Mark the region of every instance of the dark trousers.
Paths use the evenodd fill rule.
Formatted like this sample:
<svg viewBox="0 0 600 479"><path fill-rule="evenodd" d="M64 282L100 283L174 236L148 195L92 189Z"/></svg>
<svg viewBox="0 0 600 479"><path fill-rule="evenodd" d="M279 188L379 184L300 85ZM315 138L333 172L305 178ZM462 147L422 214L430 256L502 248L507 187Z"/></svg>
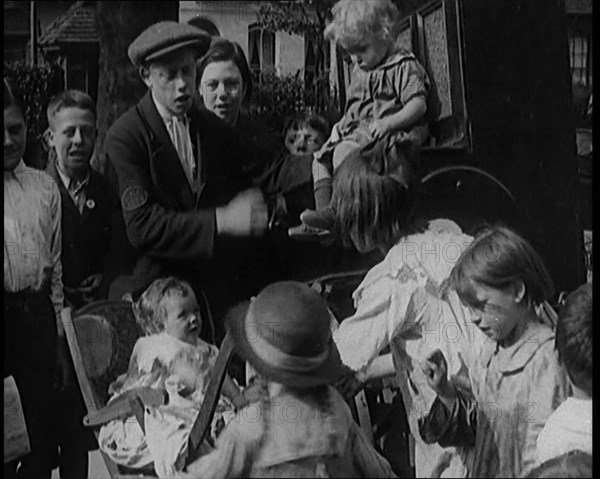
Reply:
<svg viewBox="0 0 600 479"><path fill-rule="evenodd" d="M31 452L4 467L4 473L10 477L43 479L49 478L56 459L56 448L53 427L54 384L56 372L57 340L56 319L48 287L41 291L25 291L14 293L4 292L4 330L5 336L4 377L13 376L20 395L26 425L31 447Z"/></svg>
<svg viewBox="0 0 600 479"><path fill-rule="evenodd" d="M66 386L63 390L56 393L55 423L54 428L58 449L58 459L59 475L61 479L84 479L88 477L88 470L89 460L88 451L94 450L98 448L96 440L92 429L83 425L83 419L86 414L86 408L71 358L70 362L72 382ZM68 348L67 343L63 347Z"/></svg>

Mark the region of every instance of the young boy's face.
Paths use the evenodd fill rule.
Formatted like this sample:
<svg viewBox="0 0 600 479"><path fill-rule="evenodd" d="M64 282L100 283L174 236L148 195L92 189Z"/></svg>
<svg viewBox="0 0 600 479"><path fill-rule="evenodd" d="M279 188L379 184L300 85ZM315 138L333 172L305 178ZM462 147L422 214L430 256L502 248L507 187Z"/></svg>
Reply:
<svg viewBox="0 0 600 479"><path fill-rule="evenodd" d="M5 171L13 171L23 156L25 151L26 143L26 124L22 113L18 107L14 105L4 109L4 167Z"/></svg>
<svg viewBox="0 0 600 479"><path fill-rule="evenodd" d="M513 287L503 290L487 287L473 282L473 288L476 304L468 306L471 312L471 318L478 328L491 340L495 342L499 342L505 339L515 328L518 322L522 320L523 316L523 301L517 301L518 295Z"/></svg>
<svg viewBox="0 0 600 479"><path fill-rule="evenodd" d="M164 309L166 317L164 325L166 333L175 338L192 344L196 341L202 326L202 321L199 307L194 292L189 289L185 297L179 293L173 293L167 296L161 301L161 305Z"/></svg>
<svg viewBox="0 0 600 479"><path fill-rule="evenodd" d="M67 107L59 110L51 120L49 142L56 152L58 165L68 176L86 174L93 151L96 135L96 124L94 114L90 111L75 107Z"/></svg>
<svg viewBox="0 0 600 479"><path fill-rule="evenodd" d="M324 136L319 132L314 129L307 126L292 126L287 130L285 138L285 145L287 150L294 155L300 155L311 154L319 150L325 141Z"/></svg>

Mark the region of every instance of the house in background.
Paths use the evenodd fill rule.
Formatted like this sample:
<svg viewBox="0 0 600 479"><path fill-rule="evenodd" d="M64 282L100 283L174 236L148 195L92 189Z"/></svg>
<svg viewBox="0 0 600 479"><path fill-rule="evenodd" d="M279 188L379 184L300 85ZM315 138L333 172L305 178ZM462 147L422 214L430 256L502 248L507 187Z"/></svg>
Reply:
<svg viewBox="0 0 600 479"><path fill-rule="evenodd" d="M565 7L567 16L570 62L572 75L573 97L578 120L578 126L585 124L585 114L590 96L592 92L593 49L592 40L592 0L565 0Z"/></svg>
<svg viewBox="0 0 600 479"><path fill-rule="evenodd" d="M196 25L202 27L211 34L217 32L220 36L239 43L246 55L251 69L253 73L270 70L274 71L280 75L293 74L306 67L306 60L312 57L305 52L311 48L310 42L298 35L291 35L284 32L271 32L260 28L257 24L257 13L261 2L255 1L246 2L240 1L229 2L223 1L180 1L179 18L183 23L191 21Z"/></svg>
<svg viewBox="0 0 600 479"><path fill-rule="evenodd" d="M76 88L86 92L96 99L97 93L99 43L95 23L95 1L9 1L4 3L4 61L22 61L31 62L31 17L32 5L35 11L35 21L37 32L37 63L56 63L63 69L63 84L65 88Z"/></svg>
<svg viewBox="0 0 600 479"><path fill-rule="evenodd" d="M80 90L89 94L95 101L97 97L99 45L95 16L95 1L77 1L45 28L38 42L44 61L59 64L64 72L64 84L66 88Z"/></svg>
<svg viewBox="0 0 600 479"><path fill-rule="evenodd" d="M35 11L35 16L38 38L49 24L53 22L56 18L65 13L75 1L40 1L35 2L27 1L3 1L4 13L4 61L25 61L29 62L31 54L30 47L30 42L31 34L30 29L31 9L33 4Z"/></svg>

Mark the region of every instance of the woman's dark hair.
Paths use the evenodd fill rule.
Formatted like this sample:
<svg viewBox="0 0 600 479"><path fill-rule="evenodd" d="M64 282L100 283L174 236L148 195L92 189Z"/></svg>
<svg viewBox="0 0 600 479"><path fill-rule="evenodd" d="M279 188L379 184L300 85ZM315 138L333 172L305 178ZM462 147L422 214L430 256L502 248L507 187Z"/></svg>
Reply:
<svg viewBox="0 0 600 479"><path fill-rule="evenodd" d="M248 101L252 93L252 78L246 57L241 47L238 43L219 37L215 37L212 41L211 45L205 55L200 58L196 63L197 79L199 84L205 69L210 63L219 62L233 61L241 73L244 91L243 101Z"/></svg>
<svg viewBox="0 0 600 479"><path fill-rule="evenodd" d="M414 176L402 158L390 154L384 142L378 141L352 153L345 159L336 172L334 178L332 203L336 213L335 232L346 246L354 246L361 252L368 252L378 248L388 249L397 243L411 222L414 208L415 191L413 187Z"/></svg>

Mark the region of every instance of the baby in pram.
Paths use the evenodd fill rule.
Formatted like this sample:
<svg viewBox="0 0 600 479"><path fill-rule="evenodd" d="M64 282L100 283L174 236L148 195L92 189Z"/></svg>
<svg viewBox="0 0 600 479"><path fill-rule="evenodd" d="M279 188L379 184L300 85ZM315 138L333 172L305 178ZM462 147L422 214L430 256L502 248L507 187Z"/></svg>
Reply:
<svg viewBox="0 0 600 479"><path fill-rule="evenodd" d="M218 352L216 347L205 342L199 338L202 321L197 300L189 284L172 277L155 280L133 306L137 322L145 334L135 343L127 373L120 376L110 387L111 402L135 388L149 387L165 393L165 404L154 407L146 405L144 413L145 433L131 413L113 420L101 428L98 440L100 448L117 464L136 469L153 469L161 477L170 477L183 467L188 456L188 438L203 401ZM207 440L200 446L201 454L212 449L210 445L224 426L234 415L234 411L248 402L234 381L226 376Z"/></svg>

